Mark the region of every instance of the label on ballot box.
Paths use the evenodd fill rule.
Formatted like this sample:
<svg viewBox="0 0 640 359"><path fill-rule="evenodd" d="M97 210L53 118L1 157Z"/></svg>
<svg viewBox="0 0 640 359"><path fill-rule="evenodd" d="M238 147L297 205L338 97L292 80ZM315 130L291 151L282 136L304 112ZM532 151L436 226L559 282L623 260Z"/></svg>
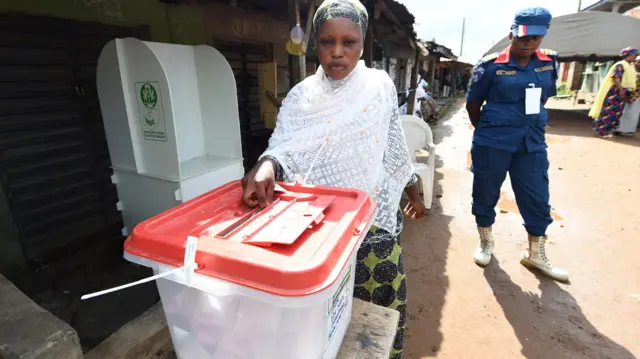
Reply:
<svg viewBox="0 0 640 359"><path fill-rule="evenodd" d="M326 340L325 349L328 348L336 333L336 332L345 316L349 302L349 298L352 296L353 290L351 287L351 268L350 266L341 281L340 287L328 304L327 308L326 327Z"/></svg>

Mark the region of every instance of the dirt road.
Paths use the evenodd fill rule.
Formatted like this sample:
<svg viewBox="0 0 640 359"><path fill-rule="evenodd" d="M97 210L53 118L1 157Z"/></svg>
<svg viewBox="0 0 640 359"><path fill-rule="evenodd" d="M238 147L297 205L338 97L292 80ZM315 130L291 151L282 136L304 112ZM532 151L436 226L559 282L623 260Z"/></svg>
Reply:
<svg viewBox="0 0 640 359"><path fill-rule="evenodd" d="M494 233L496 240L495 258L487 269L478 268L471 259L477 236L474 220L470 212L472 175L467 168L472 131L466 112L459 103L451 118L439 124L435 133L439 166L435 191L439 196L428 218L419 222L407 222L403 236L409 287L408 328L405 343L405 358L489 359L498 358L598 358L623 359L640 357L640 206L640 138L608 140L596 139L590 131L590 123L584 114L552 111L548 139L551 164L550 174L552 203L556 220L548 232L553 243L548 248L549 259L571 272L571 284L558 284L529 271L519 264L519 257L526 245L526 236L509 184L505 185Z"/></svg>

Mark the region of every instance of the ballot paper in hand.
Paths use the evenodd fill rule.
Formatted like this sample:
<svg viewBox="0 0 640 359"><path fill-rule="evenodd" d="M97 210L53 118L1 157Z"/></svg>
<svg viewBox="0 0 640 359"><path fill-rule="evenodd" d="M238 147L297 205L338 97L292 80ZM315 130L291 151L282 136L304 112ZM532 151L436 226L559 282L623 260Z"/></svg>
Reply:
<svg viewBox="0 0 640 359"><path fill-rule="evenodd" d="M526 89L525 104L526 110L526 115L532 115L540 113L541 102L542 88L536 88L534 84L530 84L531 87Z"/></svg>

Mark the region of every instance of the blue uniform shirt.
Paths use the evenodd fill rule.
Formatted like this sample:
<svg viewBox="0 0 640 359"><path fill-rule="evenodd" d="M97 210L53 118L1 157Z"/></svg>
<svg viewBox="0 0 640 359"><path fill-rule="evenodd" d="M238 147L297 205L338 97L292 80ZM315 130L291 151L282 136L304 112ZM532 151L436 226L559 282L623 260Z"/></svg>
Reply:
<svg viewBox="0 0 640 359"><path fill-rule="evenodd" d="M510 50L508 47L504 52L487 56L475 67L467 95L467 101L486 102L482 108L481 117L474 132L473 142L478 145L495 148L515 153L524 140L528 152L535 152L546 148L544 128L548 121L548 114L544 106L545 100L556 95L557 65L557 58L556 53L548 50L538 50L527 66L523 67L509 58ZM526 115L525 108L525 94L531 83L542 90L540 113L535 115Z"/></svg>

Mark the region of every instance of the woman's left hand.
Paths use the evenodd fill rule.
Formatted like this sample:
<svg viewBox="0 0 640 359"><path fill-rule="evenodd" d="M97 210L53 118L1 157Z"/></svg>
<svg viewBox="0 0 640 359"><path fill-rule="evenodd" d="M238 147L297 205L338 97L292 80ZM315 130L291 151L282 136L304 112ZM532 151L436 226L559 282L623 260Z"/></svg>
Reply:
<svg viewBox="0 0 640 359"><path fill-rule="evenodd" d="M417 199L415 200L410 200L404 209L405 215L410 218L416 220L420 219L426 216L427 212L426 207L421 199Z"/></svg>

